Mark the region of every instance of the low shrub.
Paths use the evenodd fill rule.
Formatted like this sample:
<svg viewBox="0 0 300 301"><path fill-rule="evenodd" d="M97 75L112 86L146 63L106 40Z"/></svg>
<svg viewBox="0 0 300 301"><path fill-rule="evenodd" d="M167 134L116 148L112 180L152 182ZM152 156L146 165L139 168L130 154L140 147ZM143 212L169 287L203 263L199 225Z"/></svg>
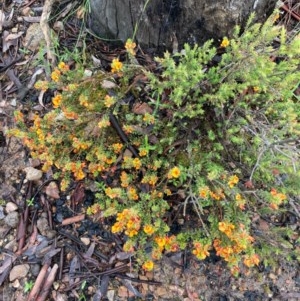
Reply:
<svg viewBox="0 0 300 301"><path fill-rule="evenodd" d="M269 250L291 254L292 248L284 237L293 234L291 230L277 231L270 244L270 236L255 232L255 221L262 217L281 213L299 194L299 97L293 93L299 84L300 35L288 38L283 27L275 26L276 12L263 24L252 24L253 15L242 33L238 26L231 39L225 38L217 49L210 40L202 46L185 46L181 52L174 55L165 52L164 57L156 59L160 72L149 72L135 62L135 43L129 39L126 44L128 59L125 63L116 58L112 61L111 72L101 72L85 78L83 69L70 70L67 64L61 62L51 75L52 82L40 81L34 86L40 90L55 89L52 108L45 114L24 117L21 111L15 113L17 126L10 134L19 137L30 150L31 157L41 160L43 171L53 170L55 178L61 179L61 190L66 190L71 180L97 181L97 203L86 210L89 215L100 214L104 218L114 217L112 233L125 233L124 251L135 253L138 262L146 271L153 268L153 261L160 259L164 252L174 252L188 247L197 258L203 260L213 252L224 259L236 276L241 267L253 267L263 260L268 263ZM174 231L174 224L177 220L175 213L182 217L179 231ZM284 240L286 248L282 248Z"/></svg>

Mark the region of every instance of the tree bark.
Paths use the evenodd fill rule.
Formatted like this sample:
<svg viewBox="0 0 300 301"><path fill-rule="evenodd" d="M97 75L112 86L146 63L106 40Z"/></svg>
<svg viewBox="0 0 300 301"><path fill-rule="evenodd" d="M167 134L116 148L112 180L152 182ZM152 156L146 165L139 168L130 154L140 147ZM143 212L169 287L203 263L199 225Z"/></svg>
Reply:
<svg viewBox="0 0 300 301"><path fill-rule="evenodd" d="M220 39L224 36L230 36L235 24L244 24L247 20L251 12L255 11L257 20L262 22L275 8L276 0L168 0L90 0L91 9L90 20L90 27L93 32L101 38L113 41L119 41L124 43L127 39L133 37L135 26L137 26L135 38L138 43L143 47L161 49L172 49L177 43L180 49L184 43L196 44L201 44L210 38Z"/></svg>

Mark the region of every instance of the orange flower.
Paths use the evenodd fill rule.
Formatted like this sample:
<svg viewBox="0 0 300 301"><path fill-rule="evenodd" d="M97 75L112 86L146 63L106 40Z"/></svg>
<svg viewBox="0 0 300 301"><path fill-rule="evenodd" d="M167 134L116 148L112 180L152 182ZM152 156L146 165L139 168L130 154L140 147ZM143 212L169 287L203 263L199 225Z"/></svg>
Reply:
<svg viewBox="0 0 300 301"><path fill-rule="evenodd" d="M245 210L245 203L246 203L245 199L242 198L241 194L238 193L235 197L236 203L238 207L242 210Z"/></svg>
<svg viewBox="0 0 300 301"><path fill-rule="evenodd" d="M56 68L51 74L51 78L54 82L58 82L60 78L61 74L60 70Z"/></svg>
<svg viewBox="0 0 300 301"><path fill-rule="evenodd" d="M15 111L14 113L14 117L16 122L24 122L24 116L22 112L20 111Z"/></svg>
<svg viewBox="0 0 300 301"><path fill-rule="evenodd" d="M134 242L130 241L132 240L127 240L123 246L123 250L126 252L134 252Z"/></svg>
<svg viewBox="0 0 300 301"><path fill-rule="evenodd" d="M246 255L243 262L244 262L244 264L248 267L253 267L254 265L258 265L259 263L259 256L256 254L252 254L254 255Z"/></svg>
<svg viewBox="0 0 300 301"><path fill-rule="evenodd" d="M220 47L221 47L225 48L229 46L230 43L227 37L224 37L220 45Z"/></svg>
<svg viewBox="0 0 300 301"><path fill-rule="evenodd" d="M117 233L123 231L123 227L124 227L122 223L120 222L116 222L112 227L112 233Z"/></svg>
<svg viewBox="0 0 300 301"><path fill-rule="evenodd" d="M126 172L124 171L123 170L120 177L121 181L121 186L125 188L129 186L130 178Z"/></svg>
<svg viewBox="0 0 300 301"><path fill-rule="evenodd" d="M46 81L37 81L34 86L36 88L34 89L40 90L45 92L47 89L48 91L49 85L50 84Z"/></svg>
<svg viewBox="0 0 300 301"><path fill-rule="evenodd" d="M209 254L208 250L210 247L210 245L209 244L203 245L202 243L198 242L194 242L194 248L192 252L198 259L202 260L206 258Z"/></svg>
<svg viewBox="0 0 300 301"><path fill-rule="evenodd" d="M170 170L168 174L168 178L170 179L173 178L177 178L179 177L181 172L179 168L175 166L175 167Z"/></svg>
<svg viewBox="0 0 300 301"><path fill-rule="evenodd" d="M142 268L147 271L149 271L153 270L154 266L154 265L153 261L149 260L148 260L143 264Z"/></svg>
<svg viewBox="0 0 300 301"><path fill-rule="evenodd" d="M98 125L99 128L105 128L109 126L110 126L110 122L108 118L104 116L99 122Z"/></svg>
<svg viewBox="0 0 300 301"><path fill-rule="evenodd" d="M113 144L112 145L113 151L117 154L119 154L121 151L123 147L123 144L119 143L115 143Z"/></svg>
<svg viewBox="0 0 300 301"><path fill-rule="evenodd" d="M137 193L135 188L133 187L129 187L127 191L127 195L129 199L130 200L134 200L134 201L138 200L139 197Z"/></svg>
<svg viewBox="0 0 300 301"><path fill-rule="evenodd" d="M239 178L235 175L233 176L232 176L229 178L228 185L231 189L232 188L239 182Z"/></svg>
<svg viewBox="0 0 300 301"><path fill-rule="evenodd" d="M160 248L155 248L152 250L151 257L155 260L159 260L162 256L162 252Z"/></svg>
<svg viewBox="0 0 300 301"><path fill-rule="evenodd" d="M165 246L166 242L166 238L164 237L157 237L154 239L160 249L163 249Z"/></svg>
<svg viewBox="0 0 300 301"><path fill-rule="evenodd" d="M80 180L81 180L85 177L85 173L81 170L83 169L79 169L75 171L74 174L75 179L79 181Z"/></svg>
<svg viewBox="0 0 300 301"><path fill-rule="evenodd" d="M115 102L115 101L114 97L107 95L106 95L104 99L104 105L108 108L110 108Z"/></svg>
<svg viewBox="0 0 300 301"><path fill-rule="evenodd" d="M130 237L132 237L138 234L138 231L136 229L133 229L125 231L125 234L129 236Z"/></svg>
<svg viewBox="0 0 300 301"><path fill-rule="evenodd" d="M136 54L134 49L136 48L136 43L135 43L130 39L129 39L126 41L125 48L129 54L134 56Z"/></svg>
<svg viewBox="0 0 300 301"><path fill-rule="evenodd" d="M132 126L130 125L123 125L123 129L126 134L130 134L133 133L133 129L134 130Z"/></svg>
<svg viewBox="0 0 300 301"><path fill-rule="evenodd" d="M146 149L141 149L139 152L139 154L141 157L146 156L147 156L148 152Z"/></svg>
<svg viewBox="0 0 300 301"><path fill-rule="evenodd" d="M68 119L76 119L78 118L78 114L74 112L68 111L67 112L64 108L63 110L64 116Z"/></svg>
<svg viewBox="0 0 300 301"><path fill-rule="evenodd" d="M199 196L202 198L207 198L209 192L209 188L207 187L202 187L204 188L200 188L199 191Z"/></svg>
<svg viewBox="0 0 300 301"><path fill-rule="evenodd" d="M136 170L139 170L141 167L141 162L139 158L135 158L132 162L134 168L135 167Z"/></svg>
<svg viewBox="0 0 300 301"><path fill-rule="evenodd" d="M64 63L65 62L61 62L58 64L58 68L61 72L65 73L63 72L69 71L69 66Z"/></svg>
<svg viewBox="0 0 300 301"><path fill-rule="evenodd" d="M120 62L118 58L114 59L113 58L111 65L111 71L112 73L116 73L121 71L123 66L122 62Z"/></svg>
<svg viewBox="0 0 300 301"><path fill-rule="evenodd" d="M231 236L232 232L235 228L235 226L233 224L224 222L219 222L218 227L219 225L219 230L227 235L228 237Z"/></svg>
<svg viewBox="0 0 300 301"><path fill-rule="evenodd" d="M148 224L144 226L143 229L146 234L150 236L151 235L155 232L155 230L153 226L149 224Z"/></svg>

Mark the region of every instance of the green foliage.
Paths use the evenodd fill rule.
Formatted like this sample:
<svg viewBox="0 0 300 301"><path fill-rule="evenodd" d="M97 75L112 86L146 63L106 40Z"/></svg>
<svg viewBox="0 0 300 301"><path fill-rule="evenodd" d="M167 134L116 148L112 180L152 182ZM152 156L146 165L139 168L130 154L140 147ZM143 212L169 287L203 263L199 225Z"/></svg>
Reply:
<svg viewBox="0 0 300 301"><path fill-rule="evenodd" d="M24 287L24 292L26 293L30 292L34 285L34 283L31 279L30 281L25 282Z"/></svg>
<svg viewBox="0 0 300 301"><path fill-rule="evenodd" d="M225 38L217 50L209 40L202 47L185 45L183 52L172 56L167 52L163 58L156 58L162 69L160 74L147 72L140 67L132 64L135 44L131 40L126 43L129 63L124 65L117 59L112 60L112 73L99 73L89 78L83 78L83 69L69 70L63 62L52 73L52 82L38 82L35 87L44 90L54 87L57 91L53 101L54 109L43 116L36 116L26 121L19 111L15 115L19 127L11 132L22 139L34 158L39 158L43 163L43 171L53 168L55 178L62 178L61 189L65 191L72 179L98 181L97 197L100 202L87 209L87 214L99 214L103 217L117 216L112 229L114 233L124 233L128 237L123 250L136 253L139 262L149 271L153 268L153 260L159 259L163 252L175 251L192 244L192 253L199 259L204 259L212 248L228 263L234 274L238 274L238 266L243 262L248 268L259 263L259 256L267 256L265 244L256 243L250 232L253 216L267 214L278 209L283 209L289 198L299 195L299 149L297 143L300 131L299 124L299 98L295 97L294 90L299 84L300 39L297 35L287 43L285 29L274 25L274 15L264 24L252 24L251 18L243 34L237 27L231 40ZM193 227L186 226L177 236L169 232L172 225L168 218L174 211L178 211L184 221L192 217ZM147 74L149 81L146 87L135 85L134 77ZM126 101L128 95L134 95L142 108L132 109ZM275 251L279 249L283 235L279 233L274 237ZM143 250L149 243L151 247L151 259ZM220 63L215 62L216 55L220 56Z"/></svg>

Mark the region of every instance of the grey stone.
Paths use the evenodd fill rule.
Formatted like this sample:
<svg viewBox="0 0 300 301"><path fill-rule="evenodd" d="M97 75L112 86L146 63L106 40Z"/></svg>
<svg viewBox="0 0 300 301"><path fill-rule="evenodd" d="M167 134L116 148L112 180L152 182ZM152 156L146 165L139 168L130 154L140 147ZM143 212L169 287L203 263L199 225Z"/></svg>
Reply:
<svg viewBox="0 0 300 301"><path fill-rule="evenodd" d="M5 222L8 226L12 228L16 228L18 226L19 222L19 216L18 212L14 211L9 213L8 214L5 218Z"/></svg>
<svg viewBox="0 0 300 301"><path fill-rule="evenodd" d="M213 1L205 0L149 0L146 9L142 11L147 0L91 0L90 3L91 8L89 28L101 38L124 42L133 36L135 25L138 24L136 38L139 44L145 47L166 48L171 50L178 41L179 50L184 43L196 44L201 44L205 41L212 38L219 39L230 34L236 24L243 24L248 18L251 12L255 11L257 16L257 20L262 21L266 19L266 15L272 12L276 4L276 0L217 0Z"/></svg>
<svg viewBox="0 0 300 301"><path fill-rule="evenodd" d="M18 265L14 266L10 272L9 279L12 282L17 279L20 279L26 276L29 271L29 267L30 268L28 264L20 264L22 265Z"/></svg>
<svg viewBox="0 0 300 301"><path fill-rule="evenodd" d="M41 268L39 264L31 264L30 269L33 276L38 276L39 272L40 272L40 268Z"/></svg>
<svg viewBox="0 0 300 301"><path fill-rule="evenodd" d="M6 205L6 212L9 213L15 211L19 210L18 209L18 207L15 203L11 202L8 202Z"/></svg>
<svg viewBox="0 0 300 301"><path fill-rule="evenodd" d="M46 236L47 234L50 229L49 222L48 224L48 219L44 217L40 217L37 221L37 227L39 231L42 235Z"/></svg>

